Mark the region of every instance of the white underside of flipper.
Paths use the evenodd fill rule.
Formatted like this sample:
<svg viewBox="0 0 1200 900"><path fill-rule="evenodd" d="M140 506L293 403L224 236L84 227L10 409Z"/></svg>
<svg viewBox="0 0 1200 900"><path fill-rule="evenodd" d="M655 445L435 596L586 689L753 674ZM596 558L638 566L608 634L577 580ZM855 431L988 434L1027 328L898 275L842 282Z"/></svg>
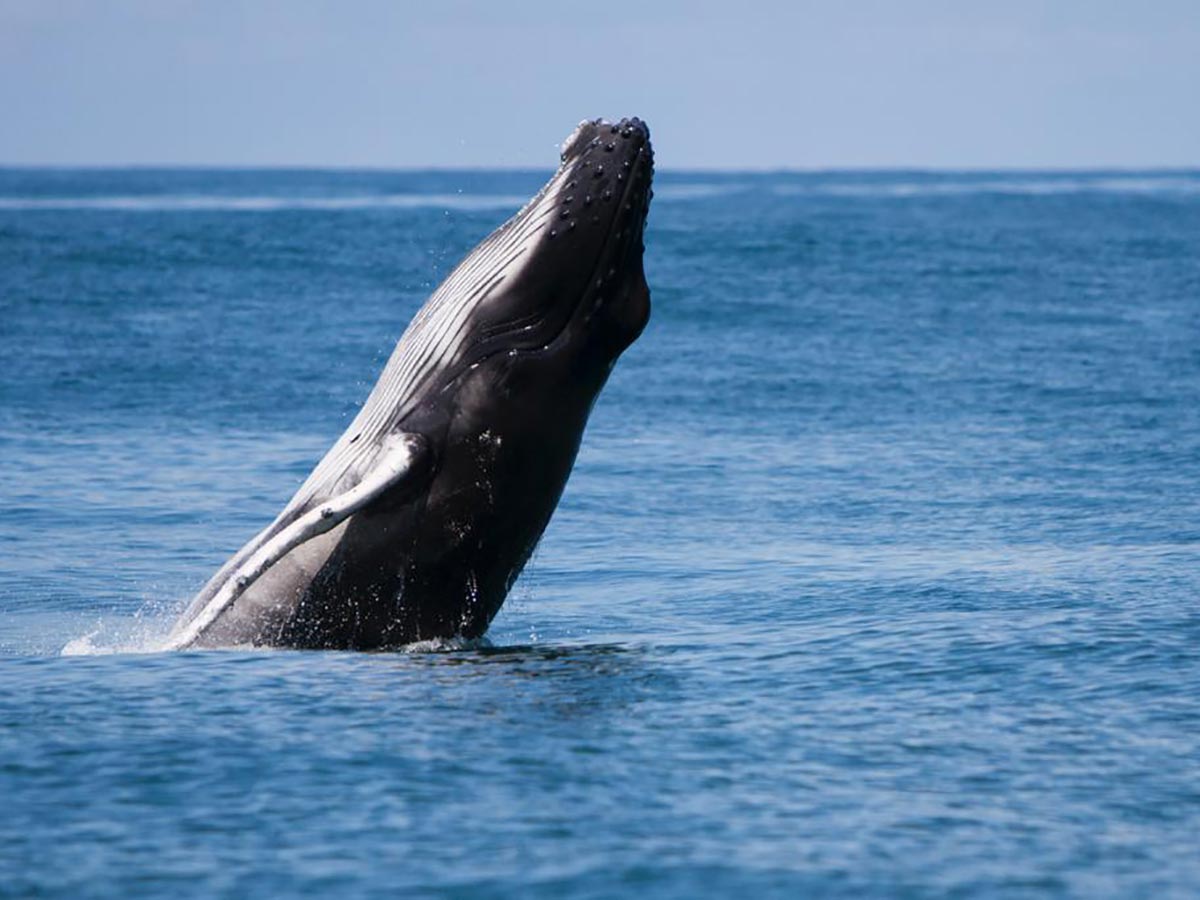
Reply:
<svg viewBox="0 0 1200 900"><path fill-rule="evenodd" d="M415 464L424 443L419 436L401 433L388 438L370 470L354 486L322 503L293 521L259 546L225 578L220 588L196 614L182 623L167 639L162 650L177 650L189 647L249 588L284 557L302 544L330 531L421 467Z"/></svg>

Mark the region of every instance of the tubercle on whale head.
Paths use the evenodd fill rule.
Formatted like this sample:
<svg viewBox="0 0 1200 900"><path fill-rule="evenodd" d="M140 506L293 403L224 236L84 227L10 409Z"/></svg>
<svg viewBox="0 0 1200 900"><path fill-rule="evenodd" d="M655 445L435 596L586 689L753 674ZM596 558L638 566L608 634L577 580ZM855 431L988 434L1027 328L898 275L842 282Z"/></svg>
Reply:
<svg viewBox="0 0 1200 900"><path fill-rule="evenodd" d="M573 239L583 229L599 235L602 243L591 278L584 290L588 296L574 319L582 319L591 335L591 343L607 360L609 367L619 354L639 336L650 316L649 291L643 271L644 230L652 195L654 161L649 128L637 117L611 122L601 119L585 120L563 141L560 172L568 175L559 191L559 212L548 236L572 245L579 243L584 254L589 241Z"/></svg>
<svg viewBox="0 0 1200 900"><path fill-rule="evenodd" d="M559 174L569 175L559 192L561 202L556 223L550 227L550 237L556 237L585 223L600 224L607 220L624 219L613 223L625 227L639 219L644 220L652 193L650 189L653 173L653 154L648 125L635 117L612 123L599 118L583 122L563 141Z"/></svg>
<svg viewBox="0 0 1200 900"><path fill-rule="evenodd" d="M636 144L648 144L650 137L649 126L637 116L622 119L615 123L599 118L581 121L576 127L564 140L561 145L560 159L565 162L572 155L581 151L585 145L594 145L605 139L614 146L608 148L609 152L615 149L616 137L634 140Z"/></svg>
<svg viewBox="0 0 1200 900"><path fill-rule="evenodd" d="M578 358L581 367L602 356L605 367L639 336L649 316L649 293L642 264L644 228L652 194L653 156L648 127L638 118L610 122L598 119L583 122L564 140L559 168L539 193L489 241L507 233L529 235L518 263L509 267L495 289L477 306L467 360L477 360L499 353L550 352L553 345ZM487 253L486 242L477 252Z"/></svg>
<svg viewBox="0 0 1200 900"><path fill-rule="evenodd" d="M615 212L610 229L611 255L602 260L595 274L596 293L587 310L587 319L593 334L593 342L611 367L617 356L641 334L650 316L650 292L645 278L643 261L645 224L653 194L652 188L654 160L648 125L635 117L614 123L595 119L576 133L574 143L581 167L591 169L593 179L608 182L599 192L600 204L613 203ZM612 172L603 172L607 164Z"/></svg>

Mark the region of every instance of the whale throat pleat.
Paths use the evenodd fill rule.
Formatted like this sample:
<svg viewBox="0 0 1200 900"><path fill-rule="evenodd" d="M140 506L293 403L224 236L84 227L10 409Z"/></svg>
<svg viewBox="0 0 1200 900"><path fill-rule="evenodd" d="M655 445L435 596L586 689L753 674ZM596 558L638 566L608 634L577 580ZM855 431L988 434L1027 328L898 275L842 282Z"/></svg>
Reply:
<svg viewBox="0 0 1200 900"><path fill-rule="evenodd" d="M481 303L522 268L548 219L556 208L561 171L519 212L480 243L446 278L406 328L369 397L348 429L315 468L276 521L276 527L318 502L325 492L355 468L361 468L382 435L394 428L412 409L426 382L459 356L471 319Z"/></svg>

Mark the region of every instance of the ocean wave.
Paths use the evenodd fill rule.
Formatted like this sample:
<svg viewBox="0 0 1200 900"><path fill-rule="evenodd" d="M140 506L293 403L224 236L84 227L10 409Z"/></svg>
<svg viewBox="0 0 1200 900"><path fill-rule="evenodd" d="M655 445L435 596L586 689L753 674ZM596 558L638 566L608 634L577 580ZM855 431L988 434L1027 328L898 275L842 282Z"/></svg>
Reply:
<svg viewBox="0 0 1200 900"><path fill-rule="evenodd" d="M393 209L442 209L465 210L518 209L526 200L525 196L496 194L394 194L319 196L254 195L242 196L193 194L187 195L131 195L36 197L0 196L0 210L95 210L139 212L178 211L224 211L334 210Z"/></svg>
<svg viewBox="0 0 1200 900"><path fill-rule="evenodd" d="M827 195L857 197L899 197L990 194L1028 195L1084 194L1134 194L1157 195L1181 194L1188 195L1200 194L1200 176L1146 176L1134 176L973 178L925 180L821 181L805 184L775 185L774 192L780 195Z"/></svg>
<svg viewBox="0 0 1200 900"><path fill-rule="evenodd" d="M192 194L62 196L50 197L0 196L0 210L28 211L39 210L85 210L144 212L239 212L302 210L441 209L467 211L518 209L526 202L527 197L504 194L443 194L387 194L308 196L280 195L216 195ZM726 195L746 189L742 184L683 184L655 187L655 198L660 202L685 201Z"/></svg>
<svg viewBox="0 0 1200 900"><path fill-rule="evenodd" d="M729 195L746 190L746 185L739 183L699 183L669 184L654 186L654 200L659 201L668 201L702 199Z"/></svg>

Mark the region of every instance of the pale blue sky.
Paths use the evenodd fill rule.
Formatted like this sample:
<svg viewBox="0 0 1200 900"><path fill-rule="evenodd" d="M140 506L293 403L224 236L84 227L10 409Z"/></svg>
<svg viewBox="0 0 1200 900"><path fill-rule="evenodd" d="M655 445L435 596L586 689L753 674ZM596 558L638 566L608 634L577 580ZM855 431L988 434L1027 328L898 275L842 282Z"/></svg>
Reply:
<svg viewBox="0 0 1200 900"><path fill-rule="evenodd" d="M1200 0L1043 0L909 0L905 2L705 2L536 0L518 4L469 0L395 0L0 0L0 163L408 166L550 166L560 140L581 117L639 115L651 123L661 166L679 168L1196 166L1200 160Z"/></svg>

